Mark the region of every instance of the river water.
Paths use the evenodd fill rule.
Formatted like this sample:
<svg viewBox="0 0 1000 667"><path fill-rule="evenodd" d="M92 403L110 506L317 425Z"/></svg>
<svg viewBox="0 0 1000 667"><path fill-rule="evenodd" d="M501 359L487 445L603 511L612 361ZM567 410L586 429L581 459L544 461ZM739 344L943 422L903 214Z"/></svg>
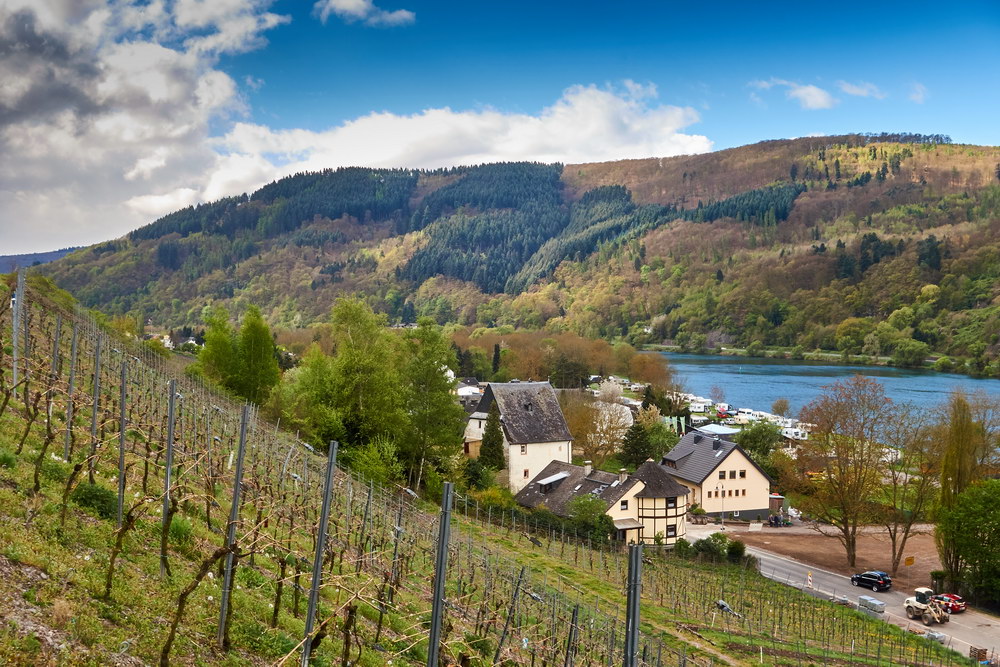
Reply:
<svg viewBox="0 0 1000 667"><path fill-rule="evenodd" d="M895 402L909 402L922 409L932 409L946 401L950 392L959 387L968 393L980 390L1000 399L1000 379L975 379L963 375L922 370L881 367L819 364L815 362L743 357L664 353L684 391L709 398L713 387L721 388L725 401L735 407L769 411L775 399L784 398L789 401L789 416L797 416L802 407L822 393L825 386L859 373L883 384L887 395Z"/></svg>

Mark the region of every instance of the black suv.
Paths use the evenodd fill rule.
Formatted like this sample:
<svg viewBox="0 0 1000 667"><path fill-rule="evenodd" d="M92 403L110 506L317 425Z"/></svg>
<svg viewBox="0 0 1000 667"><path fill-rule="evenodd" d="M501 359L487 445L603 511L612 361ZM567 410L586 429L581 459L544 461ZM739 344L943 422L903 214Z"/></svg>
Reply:
<svg viewBox="0 0 1000 667"><path fill-rule="evenodd" d="M851 576L851 581L852 585L865 587L877 592L882 591L889 590L892 585L891 577L885 571L866 571L866 572L855 574Z"/></svg>

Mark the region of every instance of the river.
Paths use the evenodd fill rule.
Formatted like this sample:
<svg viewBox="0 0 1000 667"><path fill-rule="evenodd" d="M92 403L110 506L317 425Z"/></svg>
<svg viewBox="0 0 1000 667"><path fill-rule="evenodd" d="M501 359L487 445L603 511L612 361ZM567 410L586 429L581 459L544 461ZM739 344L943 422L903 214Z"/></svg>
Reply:
<svg viewBox="0 0 1000 667"><path fill-rule="evenodd" d="M867 376L882 384L887 395L895 402L909 402L922 409L932 409L945 401L952 390L960 388L969 393L981 390L1000 400L1000 379L976 379L963 375L922 370L870 366L824 365L816 362L762 358L664 353L684 391L709 398L713 387L721 388L724 401L735 407L769 411L775 399L784 398L789 401L789 416L797 416L802 407L822 393L824 386L856 374Z"/></svg>

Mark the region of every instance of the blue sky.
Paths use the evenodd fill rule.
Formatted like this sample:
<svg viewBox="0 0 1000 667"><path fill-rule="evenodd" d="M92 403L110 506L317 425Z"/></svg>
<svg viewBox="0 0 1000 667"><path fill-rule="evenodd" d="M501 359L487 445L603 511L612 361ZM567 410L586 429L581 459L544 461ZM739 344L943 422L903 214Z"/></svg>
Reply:
<svg viewBox="0 0 1000 667"><path fill-rule="evenodd" d="M265 83L250 95L254 119L276 128L322 128L378 110L408 115L429 108L475 109L489 106L509 112L537 114L573 84L618 85L625 80L656 85L659 103L694 107L701 120L690 129L709 137L717 149L768 139L818 133L901 130L948 133L957 141L990 144L1000 143L1000 3L775 3L767 10L764 3L639 3L611 10L607 3L474 2L459 10L454 4L405 2L383 5L386 10L412 9L414 22L381 29L331 18L324 24L290 10L294 21L268 34L269 48L235 57L222 65L238 78L257 77ZM781 85L762 92L750 83L773 79L814 86L831 93L832 108L807 109ZM845 93L841 83L875 86L867 97ZM301 3L277 3L272 9L280 13Z"/></svg>
<svg viewBox="0 0 1000 667"><path fill-rule="evenodd" d="M0 225L0 255L111 239L180 207L247 191L294 171L349 165L429 167L513 159L579 162L706 152L768 139L862 131L903 131L949 134L956 142L1000 145L1000 3L685 3L507 2L451 3L398 0L277 0L91 0L0 0L0 48L0 74L9 85L0 95L0 191L9 213Z"/></svg>

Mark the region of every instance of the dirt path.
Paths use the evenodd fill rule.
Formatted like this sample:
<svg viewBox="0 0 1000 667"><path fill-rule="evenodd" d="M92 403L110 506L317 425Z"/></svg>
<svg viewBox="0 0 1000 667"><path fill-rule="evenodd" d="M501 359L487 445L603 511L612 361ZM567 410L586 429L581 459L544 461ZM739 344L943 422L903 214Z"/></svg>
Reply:
<svg viewBox="0 0 1000 667"><path fill-rule="evenodd" d="M761 532L748 532L745 525L731 525L727 521L727 533L749 545L761 548L844 575L871 569L891 571L891 548L889 539L883 528L870 528L859 538L856 567L851 568L847 563L845 550L833 531L826 527L823 533L804 523L785 528L762 528ZM930 572L941 568L930 526L921 526L919 534L911 535L903 556L914 556L914 564L910 566L901 565L894 579L894 587L900 590L911 590L915 586L931 586Z"/></svg>

